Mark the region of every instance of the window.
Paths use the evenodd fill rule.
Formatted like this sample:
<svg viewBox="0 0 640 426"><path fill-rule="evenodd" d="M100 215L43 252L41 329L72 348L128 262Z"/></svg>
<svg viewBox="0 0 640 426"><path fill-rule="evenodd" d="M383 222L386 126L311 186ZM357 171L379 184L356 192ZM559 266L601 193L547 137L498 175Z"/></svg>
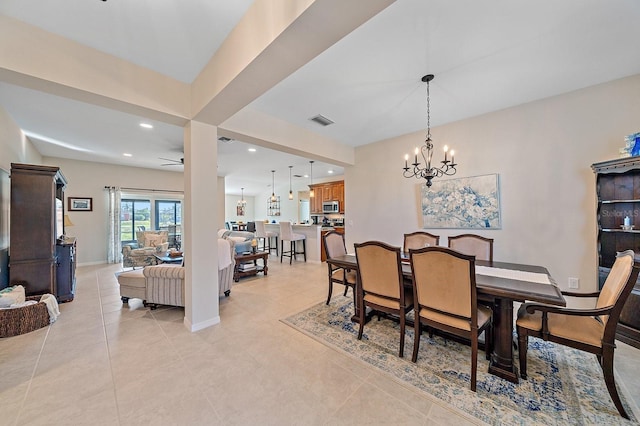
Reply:
<svg viewBox="0 0 640 426"><path fill-rule="evenodd" d="M155 217L158 230L159 229L164 229L170 225L181 225L181 201L177 200L157 200L155 203Z"/></svg>
<svg viewBox="0 0 640 426"><path fill-rule="evenodd" d="M129 199L121 199L121 211L120 215L121 235L121 241L124 243L136 241L136 236L135 232L139 230L149 230L153 229L151 226L151 203L149 200Z"/></svg>

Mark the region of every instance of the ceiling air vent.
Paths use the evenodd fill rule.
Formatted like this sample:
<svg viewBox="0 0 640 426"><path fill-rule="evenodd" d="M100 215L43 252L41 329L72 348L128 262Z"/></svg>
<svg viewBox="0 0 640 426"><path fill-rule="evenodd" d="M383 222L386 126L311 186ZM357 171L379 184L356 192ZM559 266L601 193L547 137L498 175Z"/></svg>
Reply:
<svg viewBox="0 0 640 426"><path fill-rule="evenodd" d="M334 123L335 122L322 115L318 115L309 119L323 126L327 126Z"/></svg>
<svg viewBox="0 0 640 426"><path fill-rule="evenodd" d="M233 142L233 139L231 139L227 137L222 136L218 138L218 141L229 144Z"/></svg>

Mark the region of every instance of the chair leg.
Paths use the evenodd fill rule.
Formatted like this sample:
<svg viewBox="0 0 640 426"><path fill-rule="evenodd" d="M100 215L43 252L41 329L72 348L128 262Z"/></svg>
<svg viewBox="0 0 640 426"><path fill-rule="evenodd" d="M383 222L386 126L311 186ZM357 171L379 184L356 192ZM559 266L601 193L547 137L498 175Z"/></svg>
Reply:
<svg viewBox="0 0 640 426"><path fill-rule="evenodd" d="M329 284L327 302L326 300L326 304L327 306L330 302L330 301L332 294L333 285L332 278L332 273L330 265L328 268L329 270L328 278Z"/></svg>
<svg viewBox="0 0 640 426"><path fill-rule="evenodd" d="M471 371L471 390L476 393L477 369L478 342L478 334L477 330L472 330L471 343L472 348Z"/></svg>
<svg viewBox="0 0 640 426"><path fill-rule="evenodd" d="M293 260L295 256L295 241L291 241L290 244L290 265L291 265Z"/></svg>
<svg viewBox="0 0 640 426"><path fill-rule="evenodd" d="M490 360L491 359L491 355L493 351L493 326L491 323L485 330L485 352L486 360Z"/></svg>
<svg viewBox="0 0 640 426"><path fill-rule="evenodd" d="M615 406L622 417L629 420L629 417L622 405L615 382L613 367L614 348L611 346L607 346L603 348L602 361L602 368L605 381L608 390L611 398Z"/></svg>
<svg viewBox="0 0 640 426"><path fill-rule="evenodd" d="M307 260L306 251L306 239L304 239L302 240L303 246L303 250L304 262L308 261Z"/></svg>
<svg viewBox="0 0 640 426"><path fill-rule="evenodd" d="M419 319L416 313L416 317L414 320L414 341L412 358L412 362L416 363L419 349L420 338L421 334L421 324Z"/></svg>
<svg viewBox="0 0 640 426"><path fill-rule="evenodd" d="M346 296L348 291L349 286L345 284L344 292L343 296Z"/></svg>
<svg viewBox="0 0 640 426"><path fill-rule="evenodd" d="M521 378L527 380L527 361L528 339L528 335L525 328L517 327L519 360Z"/></svg>
<svg viewBox="0 0 640 426"><path fill-rule="evenodd" d="M404 349L405 333L405 313L403 309L400 313L400 339L399 358L403 358Z"/></svg>
<svg viewBox="0 0 640 426"><path fill-rule="evenodd" d="M284 243L282 239L280 241L281 246L280 247L280 259L281 263L282 263L284 252Z"/></svg>

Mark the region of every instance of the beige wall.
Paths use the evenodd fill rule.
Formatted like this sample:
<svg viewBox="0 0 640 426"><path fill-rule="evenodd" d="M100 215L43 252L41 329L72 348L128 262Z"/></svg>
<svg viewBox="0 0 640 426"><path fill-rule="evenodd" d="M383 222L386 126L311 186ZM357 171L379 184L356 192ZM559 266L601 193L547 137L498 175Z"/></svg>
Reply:
<svg viewBox="0 0 640 426"><path fill-rule="evenodd" d="M594 176L590 167L591 163L617 158L619 148L624 145L624 136L640 130L640 75L623 79L435 128L431 132L439 154L444 143L454 148L459 165L456 177L498 173L500 177L502 230L472 231L494 239L494 259L546 266L562 288L567 288L567 277L580 277L580 290L588 291L596 289L596 240ZM352 250L354 242L376 239L401 246L404 233L420 229L422 225L418 202L418 180L402 178L403 157L424 140L424 132L420 132L356 148L356 165L346 168L345 191L348 250ZM466 232L459 229L433 229L429 231L441 236L441 245L448 245L446 236Z"/></svg>
<svg viewBox="0 0 640 426"><path fill-rule="evenodd" d="M74 226L66 229L66 233L77 238L77 252L79 265L106 263L107 241L108 197L104 187L111 186L177 191L183 191L183 174L179 173L131 167L120 166L50 157L44 157L42 164L58 166L69 182L65 192L65 197L91 197L93 201L93 212L67 212Z"/></svg>
<svg viewBox="0 0 640 426"><path fill-rule="evenodd" d="M34 147L32 143L24 135L18 126L2 107L0 110L0 167L9 173L12 162L29 164L33 163L37 164L41 162L42 157Z"/></svg>

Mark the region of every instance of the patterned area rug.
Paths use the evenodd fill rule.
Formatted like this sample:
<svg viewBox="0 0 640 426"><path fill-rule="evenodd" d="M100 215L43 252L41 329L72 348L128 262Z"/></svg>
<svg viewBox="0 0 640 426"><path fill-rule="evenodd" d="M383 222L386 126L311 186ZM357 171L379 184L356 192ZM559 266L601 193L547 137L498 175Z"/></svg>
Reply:
<svg viewBox="0 0 640 426"><path fill-rule="evenodd" d="M481 350L478 355L477 393L472 392L469 387L470 373L470 347L436 336L432 338L422 333L417 363L411 363L414 333L412 328L406 331L404 358L398 358L399 324L390 320L372 320L365 326L362 341L357 340L358 325L351 322L350 318L354 311L350 297L336 296L327 307L324 302L283 320L283 322L327 345L337 349L380 369L399 380L431 395L488 424L605 425L638 423L634 417L631 422L620 417L610 398L595 356L534 338L529 338L528 363L528 380L521 380L519 384L514 384L487 373L488 365ZM633 415L622 397L628 414Z"/></svg>

